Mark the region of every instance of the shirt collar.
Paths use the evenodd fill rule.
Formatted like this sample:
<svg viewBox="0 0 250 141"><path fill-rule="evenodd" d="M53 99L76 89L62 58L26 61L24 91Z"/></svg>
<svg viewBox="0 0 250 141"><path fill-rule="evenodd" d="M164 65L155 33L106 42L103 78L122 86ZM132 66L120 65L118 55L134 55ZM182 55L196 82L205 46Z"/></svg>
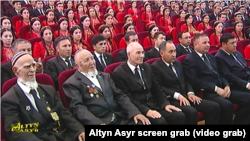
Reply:
<svg viewBox="0 0 250 141"><path fill-rule="evenodd" d="M163 60L162 61L169 67L170 64L166 62ZM172 64L173 64L173 63L172 62Z"/></svg>
<svg viewBox="0 0 250 141"><path fill-rule="evenodd" d="M133 73L136 67L129 63L131 62L127 61L127 63L129 67L132 71ZM139 64L137 67L139 71Z"/></svg>
<svg viewBox="0 0 250 141"><path fill-rule="evenodd" d="M188 46L187 47L181 44L180 45L186 49Z"/></svg>
<svg viewBox="0 0 250 141"><path fill-rule="evenodd" d="M227 55L230 55L230 53L229 53L223 49L220 50L224 51Z"/></svg>
<svg viewBox="0 0 250 141"><path fill-rule="evenodd" d="M94 52L97 58L98 58L102 55L100 54L95 51Z"/></svg>
<svg viewBox="0 0 250 141"><path fill-rule="evenodd" d="M158 47L153 47L158 51L159 53L159 48Z"/></svg>
<svg viewBox="0 0 250 141"><path fill-rule="evenodd" d="M202 55L204 54L198 53L200 52L194 51L203 59Z"/></svg>

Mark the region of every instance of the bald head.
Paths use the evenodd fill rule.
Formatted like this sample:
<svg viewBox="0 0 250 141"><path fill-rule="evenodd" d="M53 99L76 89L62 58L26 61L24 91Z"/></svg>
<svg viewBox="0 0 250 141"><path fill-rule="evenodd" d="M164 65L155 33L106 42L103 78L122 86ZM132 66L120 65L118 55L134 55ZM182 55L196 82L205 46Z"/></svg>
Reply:
<svg viewBox="0 0 250 141"><path fill-rule="evenodd" d="M95 61L93 56L91 52L85 49L80 49L82 50L77 51L75 55L75 63L78 68L79 71L82 72L86 73L96 71Z"/></svg>
<svg viewBox="0 0 250 141"><path fill-rule="evenodd" d="M143 63L144 55L144 50L142 46L137 42L131 42L127 47L126 51L127 49L128 62L132 65L136 66L141 64Z"/></svg>

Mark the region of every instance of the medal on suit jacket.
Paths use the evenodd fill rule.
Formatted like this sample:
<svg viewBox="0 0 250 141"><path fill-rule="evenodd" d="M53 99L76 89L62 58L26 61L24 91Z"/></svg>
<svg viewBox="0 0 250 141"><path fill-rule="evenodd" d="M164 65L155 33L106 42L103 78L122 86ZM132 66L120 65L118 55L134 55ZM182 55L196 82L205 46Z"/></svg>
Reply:
<svg viewBox="0 0 250 141"><path fill-rule="evenodd" d="M87 86L88 90L89 93L91 97L92 97L96 96L94 97L99 98L98 89L97 91L94 87L96 86L94 85L90 86Z"/></svg>

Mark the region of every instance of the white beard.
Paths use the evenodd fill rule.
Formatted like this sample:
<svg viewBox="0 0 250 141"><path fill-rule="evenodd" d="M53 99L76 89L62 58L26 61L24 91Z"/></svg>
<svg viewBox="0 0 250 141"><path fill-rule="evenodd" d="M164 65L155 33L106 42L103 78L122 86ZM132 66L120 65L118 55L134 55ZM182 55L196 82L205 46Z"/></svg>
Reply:
<svg viewBox="0 0 250 141"><path fill-rule="evenodd" d="M18 81L24 85L31 89L37 89L38 87L38 82L37 84L36 80L32 81L25 81L20 78L18 78L18 80L16 81Z"/></svg>
<svg viewBox="0 0 250 141"><path fill-rule="evenodd" d="M97 77L95 76L99 73L98 72L95 68L95 71L89 71L87 74L92 77Z"/></svg>

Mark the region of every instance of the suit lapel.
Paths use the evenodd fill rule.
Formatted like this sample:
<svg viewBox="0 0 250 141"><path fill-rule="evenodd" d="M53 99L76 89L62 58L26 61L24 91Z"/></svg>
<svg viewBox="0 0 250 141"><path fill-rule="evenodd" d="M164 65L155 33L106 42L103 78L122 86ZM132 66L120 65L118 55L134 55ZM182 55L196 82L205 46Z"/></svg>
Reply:
<svg viewBox="0 0 250 141"><path fill-rule="evenodd" d="M209 70L208 66L207 66L200 56L195 52L191 52L195 55L194 56L199 63L200 61L200 63L203 67L201 68L207 68Z"/></svg>
<svg viewBox="0 0 250 141"><path fill-rule="evenodd" d="M31 103L22 90L18 85L15 85L15 89L14 87L16 93L20 100L20 104L21 104L23 109L25 109L32 119L37 121L42 124L45 124L46 122L45 118L38 112L36 110Z"/></svg>
<svg viewBox="0 0 250 141"><path fill-rule="evenodd" d="M178 77L176 77L176 76L173 71L174 70L172 70L167 66L168 65L164 63L166 62L163 62L162 58L160 62L161 64L159 65L164 67L164 71L165 70L176 79L178 79ZM177 74L178 74L178 73L177 72Z"/></svg>
<svg viewBox="0 0 250 141"><path fill-rule="evenodd" d="M143 65L140 65L140 69L143 80L147 88L148 88L148 83L146 77L145 71L143 67L141 66ZM141 84L143 85L142 81Z"/></svg>
<svg viewBox="0 0 250 141"><path fill-rule="evenodd" d="M103 94L105 91L105 84L103 79L104 78L100 76L102 76L98 71L98 75L96 76L99 82L102 89Z"/></svg>
<svg viewBox="0 0 250 141"><path fill-rule="evenodd" d="M68 68L66 64L63 59L59 56L57 56L58 63L65 69L63 70L68 70Z"/></svg>
<svg viewBox="0 0 250 141"><path fill-rule="evenodd" d="M135 75L132 71L127 64L127 60L126 63L125 61L123 66L126 72L128 72L128 73L132 80L133 78L135 81L143 86L143 84L141 80L139 78L135 77ZM141 70L141 67L140 68ZM144 78L145 78L145 77L144 76Z"/></svg>
<svg viewBox="0 0 250 141"><path fill-rule="evenodd" d="M104 68L101 64L99 60L95 54L96 53L93 53L94 57L94 58L96 61L96 65L102 68Z"/></svg>

